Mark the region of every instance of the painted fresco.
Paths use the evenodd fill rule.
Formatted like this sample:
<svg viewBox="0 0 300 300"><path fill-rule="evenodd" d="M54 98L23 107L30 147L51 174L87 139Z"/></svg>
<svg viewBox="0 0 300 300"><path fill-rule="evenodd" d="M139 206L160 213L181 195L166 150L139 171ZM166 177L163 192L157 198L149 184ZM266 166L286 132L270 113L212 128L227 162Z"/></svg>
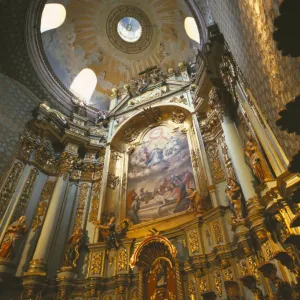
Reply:
<svg viewBox="0 0 300 300"><path fill-rule="evenodd" d="M189 189L195 189L195 186L187 136L179 132L173 132L168 126L160 126L150 130L144 137L141 143L130 157L129 161L128 178L127 216L136 224L162 217L165 217L188 209L190 202L188 198Z"/></svg>

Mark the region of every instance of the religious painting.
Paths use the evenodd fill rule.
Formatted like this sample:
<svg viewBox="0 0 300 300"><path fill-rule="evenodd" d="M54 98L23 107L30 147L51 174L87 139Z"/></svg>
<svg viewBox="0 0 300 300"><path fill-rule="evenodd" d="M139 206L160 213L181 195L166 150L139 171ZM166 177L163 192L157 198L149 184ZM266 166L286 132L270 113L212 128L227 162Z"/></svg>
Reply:
<svg viewBox="0 0 300 300"><path fill-rule="evenodd" d="M146 134L129 159L128 176L128 191L126 207L128 216L135 225L146 221L150 221L159 218L169 216L187 210L190 204L189 194L195 189L195 184L188 142L186 134L175 131L166 126L159 126L152 129Z"/></svg>

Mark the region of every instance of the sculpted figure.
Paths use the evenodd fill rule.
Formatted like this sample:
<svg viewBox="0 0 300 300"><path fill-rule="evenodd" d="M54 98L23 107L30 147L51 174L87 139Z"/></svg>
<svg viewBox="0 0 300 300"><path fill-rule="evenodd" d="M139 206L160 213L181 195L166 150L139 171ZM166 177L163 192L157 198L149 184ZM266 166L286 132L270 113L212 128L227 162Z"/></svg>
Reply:
<svg viewBox="0 0 300 300"><path fill-rule="evenodd" d="M101 225L99 221L94 222L94 224L98 229L99 227L100 236L106 243L106 248L108 253L110 251L109 250L114 248L118 250L121 245L121 238L125 237L127 231L131 223L129 219L125 219L121 222L120 227L117 231L116 226L116 219L114 215L114 213L107 213L107 212L102 215L103 222Z"/></svg>
<svg viewBox="0 0 300 300"><path fill-rule="evenodd" d="M78 229L74 231L70 238L68 240L67 247L65 253L65 257L64 266L69 266L76 267L78 258L79 258L79 250L83 243L83 234L84 236L83 230L82 228L78 228Z"/></svg>
<svg viewBox="0 0 300 300"><path fill-rule="evenodd" d="M190 205L188 209L188 211L196 211L200 213L205 213L208 209L208 208L205 201L200 195L197 190L194 190L190 188L190 189L187 190L188 195L187 199L190 199Z"/></svg>
<svg viewBox="0 0 300 300"><path fill-rule="evenodd" d="M230 178L228 182L228 185L225 191L228 197L233 210L236 216L237 221L238 220L242 220L243 219L242 214L242 205L241 201L242 197L241 189L239 185L236 181L231 178Z"/></svg>
<svg viewBox="0 0 300 300"><path fill-rule="evenodd" d="M8 228L6 232L2 243L0 247L0 258L11 260L14 258L15 254L15 244L17 240L24 236L26 232L26 228L25 224L26 218L25 216L21 216L18 220L12 223Z"/></svg>
<svg viewBox="0 0 300 300"><path fill-rule="evenodd" d="M254 140L254 139L250 137L246 144L246 148L244 150L247 157L249 158L250 164L252 168L255 175L261 183L267 180L268 180L272 179L272 176L266 163L262 153L261 152L257 144Z"/></svg>
<svg viewBox="0 0 300 300"><path fill-rule="evenodd" d="M56 110L51 108L45 103L41 103L40 106L41 107L45 109L50 115L52 115L57 118L65 125L69 124L68 123L68 122L65 116L60 112Z"/></svg>

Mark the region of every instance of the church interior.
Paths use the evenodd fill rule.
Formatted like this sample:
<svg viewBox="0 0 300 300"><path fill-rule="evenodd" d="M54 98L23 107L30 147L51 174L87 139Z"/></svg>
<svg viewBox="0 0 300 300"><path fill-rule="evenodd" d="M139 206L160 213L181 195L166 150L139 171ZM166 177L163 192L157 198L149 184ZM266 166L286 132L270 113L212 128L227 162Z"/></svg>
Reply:
<svg viewBox="0 0 300 300"><path fill-rule="evenodd" d="M0 285L0 300L202 300L300 299L300 91L299 0L0 0Z"/></svg>

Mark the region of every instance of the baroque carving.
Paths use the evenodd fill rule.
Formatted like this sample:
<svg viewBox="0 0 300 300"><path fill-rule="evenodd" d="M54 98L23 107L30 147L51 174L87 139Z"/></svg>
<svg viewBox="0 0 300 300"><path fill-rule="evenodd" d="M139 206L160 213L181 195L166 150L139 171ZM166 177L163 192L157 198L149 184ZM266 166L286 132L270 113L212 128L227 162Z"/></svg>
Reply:
<svg viewBox="0 0 300 300"><path fill-rule="evenodd" d="M59 175L63 175L65 179L66 177L66 176L72 169L76 159L74 156L67 152L63 152L60 157L59 160L58 168L59 172Z"/></svg>
<svg viewBox="0 0 300 300"><path fill-rule="evenodd" d="M227 196L228 196L234 215L232 218L232 223L235 224L244 220L242 214L242 194L241 189L238 183L234 180L230 178L228 181L228 185L225 191Z"/></svg>
<svg viewBox="0 0 300 300"><path fill-rule="evenodd" d="M199 284L199 288L201 293L206 292L208 289L207 284L207 280L205 278L201 278Z"/></svg>
<svg viewBox="0 0 300 300"><path fill-rule="evenodd" d="M251 257L253 256L248 256L247 259L248 265L250 270L252 274L256 279L258 282L259 280L259 275L257 267L257 264L255 258Z"/></svg>
<svg viewBox="0 0 300 300"><path fill-rule="evenodd" d="M37 169L32 169L27 179L21 195L18 201L18 204L14 212L13 216L12 221L14 221L18 219L23 215L25 215L25 213L27 206L32 194L35 184L37 178L39 173Z"/></svg>
<svg viewBox="0 0 300 300"><path fill-rule="evenodd" d="M185 95L181 95L179 98L177 97L172 98L170 101L170 102L175 103L181 103L185 105L189 104L188 103L187 99L183 96Z"/></svg>
<svg viewBox="0 0 300 300"><path fill-rule="evenodd" d="M86 200L88 193L89 189L89 185L87 183L83 183L82 185L81 183L80 190L79 199L77 208L76 213L74 228L74 232L80 230L78 229L82 228L83 218L85 208Z"/></svg>
<svg viewBox="0 0 300 300"><path fill-rule="evenodd" d="M229 280L227 281L233 280L233 273L231 268L227 268L225 269L224 270L224 276L225 280Z"/></svg>
<svg viewBox="0 0 300 300"><path fill-rule="evenodd" d="M152 124L153 125L159 123L161 120L161 113L160 108L156 107L152 108L151 106L147 108L144 108L142 114L141 112L142 121L147 121L145 122L149 125L148 126Z"/></svg>
<svg viewBox="0 0 300 300"><path fill-rule="evenodd" d="M182 124L185 121L186 117L186 116L182 110L178 108L175 108L172 113L171 119L174 123L178 124Z"/></svg>
<svg viewBox="0 0 300 300"><path fill-rule="evenodd" d="M122 249L119 251L118 266L118 271L126 270L128 265L128 254L126 249Z"/></svg>
<svg viewBox="0 0 300 300"><path fill-rule="evenodd" d="M119 176L114 175L110 173L108 173L107 184L108 187L114 190L115 190L115 188L119 185L120 181L120 180Z"/></svg>
<svg viewBox="0 0 300 300"><path fill-rule="evenodd" d="M213 222L212 225L214 235L216 243L216 244L220 244L220 243L224 242L223 237L223 236L220 223L217 221L215 222Z"/></svg>
<svg viewBox="0 0 300 300"><path fill-rule="evenodd" d="M122 157L119 152L115 151L116 150L111 150L111 158L116 161L117 161Z"/></svg>
<svg viewBox="0 0 300 300"><path fill-rule="evenodd" d="M100 195L101 186L101 182L95 182L93 185L92 189L91 202L92 200L91 209L89 215L89 222L94 222L97 220L99 207Z"/></svg>
<svg viewBox="0 0 300 300"><path fill-rule="evenodd" d="M0 246L0 258L2 258L8 260L12 260L15 256L15 242L24 236L26 232L26 225L25 227L26 218L25 216L21 216L17 221L15 221L10 225L5 233L3 240Z"/></svg>
<svg viewBox="0 0 300 300"><path fill-rule="evenodd" d="M101 273L102 266L103 260L103 253L101 252L92 252L91 257L91 274L94 275L100 275Z"/></svg>
<svg viewBox="0 0 300 300"><path fill-rule="evenodd" d="M55 186L55 182L49 181L45 183L41 196L32 224L32 228L34 232L42 225L51 197Z"/></svg>
<svg viewBox="0 0 300 300"><path fill-rule="evenodd" d="M217 144L215 143L213 144L209 144L207 147L207 151L208 157L210 161L212 168L214 176L215 182L217 184L225 180L225 175L223 170L221 166L221 163L219 157Z"/></svg>
<svg viewBox="0 0 300 300"><path fill-rule="evenodd" d="M255 175L262 184L265 181L273 179L272 178L272 176L267 165L262 153L254 139L250 137L246 144L245 153L248 158L249 158L250 164Z"/></svg>
<svg viewBox="0 0 300 300"><path fill-rule="evenodd" d="M0 195L0 219L2 218L9 203L9 201L14 193L18 183L24 167L22 163L20 162L15 162L7 178L3 187L2 188Z"/></svg>
<svg viewBox="0 0 300 300"><path fill-rule="evenodd" d="M194 230L192 230L189 234L190 244L191 248L191 252L194 253L199 251L199 245L197 231L195 228Z"/></svg>
<svg viewBox="0 0 300 300"><path fill-rule="evenodd" d="M217 294L220 298L222 295L222 284L221 275L219 271L214 271L213 273L213 277L215 286L217 293Z"/></svg>
<svg viewBox="0 0 300 300"><path fill-rule="evenodd" d="M189 279L188 288L188 293L191 300L195 300L196 298L196 292L195 283L193 279L191 279L190 281Z"/></svg>
<svg viewBox="0 0 300 300"><path fill-rule="evenodd" d="M125 143L129 143L133 142L139 135L140 133L141 132L134 127L136 126L132 126L128 128L124 131L124 137L123 139Z"/></svg>

